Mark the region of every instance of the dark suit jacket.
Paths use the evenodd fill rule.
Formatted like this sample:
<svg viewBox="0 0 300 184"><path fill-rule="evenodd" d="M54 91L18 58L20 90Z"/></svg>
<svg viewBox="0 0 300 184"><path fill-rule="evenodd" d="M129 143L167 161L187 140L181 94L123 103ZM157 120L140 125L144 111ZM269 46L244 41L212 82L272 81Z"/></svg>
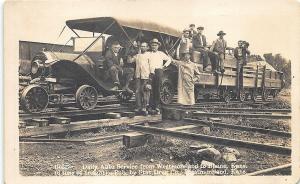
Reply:
<svg viewBox="0 0 300 184"><path fill-rule="evenodd" d="M193 48L202 48L207 46L206 38L205 35L201 35L202 39L202 43L200 37L200 36L199 34L195 35L193 37L192 43L193 41Z"/></svg>
<svg viewBox="0 0 300 184"><path fill-rule="evenodd" d="M116 56L111 49L110 49L105 53L105 57L104 66L107 70L108 69L112 67L114 65L120 66L120 54L116 54L118 55Z"/></svg>
<svg viewBox="0 0 300 184"><path fill-rule="evenodd" d="M243 59L244 61L246 59L247 55L251 54L250 53L250 51L248 49L236 47L234 50L234 55L237 60ZM241 49L240 53L239 54L239 49Z"/></svg>

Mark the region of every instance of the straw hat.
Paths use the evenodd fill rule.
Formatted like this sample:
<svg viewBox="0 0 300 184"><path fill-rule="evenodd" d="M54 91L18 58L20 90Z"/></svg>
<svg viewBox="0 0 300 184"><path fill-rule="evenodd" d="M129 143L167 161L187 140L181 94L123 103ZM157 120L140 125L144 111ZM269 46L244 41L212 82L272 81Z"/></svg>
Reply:
<svg viewBox="0 0 300 184"><path fill-rule="evenodd" d="M155 43L159 45L160 47L161 43L158 41L159 40L155 38L151 40L150 43L151 44Z"/></svg>

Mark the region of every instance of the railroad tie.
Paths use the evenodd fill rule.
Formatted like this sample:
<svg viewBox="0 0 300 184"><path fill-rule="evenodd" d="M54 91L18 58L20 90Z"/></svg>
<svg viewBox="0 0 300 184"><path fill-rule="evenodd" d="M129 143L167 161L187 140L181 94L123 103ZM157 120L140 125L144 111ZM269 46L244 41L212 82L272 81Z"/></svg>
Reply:
<svg viewBox="0 0 300 184"><path fill-rule="evenodd" d="M26 126L40 127L44 127L49 125L49 120L45 119L32 119L31 121L27 121L26 124Z"/></svg>
<svg viewBox="0 0 300 184"><path fill-rule="evenodd" d="M112 112L110 113L106 113L105 116L106 118L113 119L120 119L121 118L121 114L120 113L116 113Z"/></svg>
<svg viewBox="0 0 300 184"><path fill-rule="evenodd" d="M70 118L64 117L54 117L50 118L50 123L53 124L70 124L71 120Z"/></svg>

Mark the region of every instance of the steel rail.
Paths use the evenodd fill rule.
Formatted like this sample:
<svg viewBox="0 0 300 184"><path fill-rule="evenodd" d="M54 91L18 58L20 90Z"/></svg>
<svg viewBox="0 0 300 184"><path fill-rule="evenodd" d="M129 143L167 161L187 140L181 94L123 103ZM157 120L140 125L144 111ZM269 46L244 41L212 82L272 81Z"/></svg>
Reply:
<svg viewBox="0 0 300 184"><path fill-rule="evenodd" d="M81 116L84 115L92 115L101 113L116 112L123 112L133 110L131 107L123 106L117 106L115 107L103 107L90 110L81 110L79 109L67 111L63 111L45 112L39 113L23 114L19 114L19 119L22 120L28 120L36 118L48 118L60 116L63 117Z"/></svg>
<svg viewBox="0 0 300 184"><path fill-rule="evenodd" d="M264 101L258 102L245 102L233 101L227 102L229 103L218 101L199 101L194 105L192 106L198 106L215 105L220 105L224 106L237 105L264 105L272 103L273 102L262 102ZM166 107L173 106L184 107L184 106L177 103L172 103L174 104L162 105Z"/></svg>
<svg viewBox="0 0 300 184"><path fill-rule="evenodd" d="M168 130L160 128L142 126L140 125L129 125L129 127L133 130L141 132L150 134L154 134L166 136L170 136L178 138L188 139L190 140L201 141L213 144L243 148L250 149L258 151L266 152L270 153L286 155L290 156L291 154L291 148L289 147L285 147L274 145L263 144L254 142L238 140L231 139L212 136L207 136L209 135L191 133L175 131Z"/></svg>
<svg viewBox="0 0 300 184"><path fill-rule="evenodd" d="M268 129L260 128L245 126L230 124L226 123L214 122L201 120L189 118L184 118L183 121L194 124L200 124L202 125L215 127L226 128L237 130L244 131L256 132L262 134L267 134L276 136L280 136L289 138L291 137L291 133L289 132L280 131Z"/></svg>
<svg viewBox="0 0 300 184"><path fill-rule="evenodd" d="M279 166L266 169L250 173L246 174L246 175L250 176L254 176L265 175L271 174L284 171L289 169L290 170L292 166L292 164L287 164Z"/></svg>
<svg viewBox="0 0 300 184"><path fill-rule="evenodd" d="M291 111L291 109L267 109L251 108L231 108L223 107L225 108L215 107L196 107L192 106L190 107L180 107L183 109L197 109L202 108L206 110L211 110L222 111L226 111L243 112L277 112L290 113Z"/></svg>
<svg viewBox="0 0 300 184"><path fill-rule="evenodd" d="M203 112L197 111L192 114L196 116L209 117L239 117L252 118L269 119L291 119L291 115L283 114L251 114L233 113L221 113Z"/></svg>

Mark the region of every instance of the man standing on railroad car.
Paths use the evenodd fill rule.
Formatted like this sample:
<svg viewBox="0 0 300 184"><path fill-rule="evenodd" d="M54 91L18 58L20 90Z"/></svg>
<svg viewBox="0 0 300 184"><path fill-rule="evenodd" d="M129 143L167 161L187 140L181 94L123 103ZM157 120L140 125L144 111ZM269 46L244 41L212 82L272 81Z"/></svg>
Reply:
<svg viewBox="0 0 300 184"><path fill-rule="evenodd" d="M123 65L123 61L119 53L121 47L118 41L114 41L111 46L111 47L105 54L104 68L107 70L106 76L107 74L108 78L110 78L114 85L113 90L118 90L120 85L119 76L120 75L122 75L123 71L122 67Z"/></svg>
<svg viewBox="0 0 300 184"><path fill-rule="evenodd" d="M243 66L246 65L247 61L247 55L250 55L250 51L248 50L249 43L247 42L248 44L245 44L245 41L239 40L238 43L238 48L237 46L234 50L234 57L236 58L237 64L237 76L238 74L237 81L237 86L239 94L240 92L240 91L243 87Z"/></svg>
<svg viewBox="0 0 300 184"><path fill-rule="evenodd" d="M147 52L148 48L148 44L146 42L142 42L141 45L141 52L134 56L133 59L135 61L136 65L135 71L136 85L136 112L140 112L141 111L144 115L148 115L147 109L149 105L150 93L152 88L150 82L149 78L150 74L150 69L149 52Z"/></svg>
<svg viewBox="0 0 300 184"><path fill-rule="evenodd" d="M204 27L201 27L201 26L197 28L198 32L197 34L193 36L192 42L193 47L193 51L197 51L201 53L201 57L203 58L203 71L206 71L206 67L208 66L208 51L207 47L206 36L204 35L203 34ZM194 62L199 63L198 61L194 61Z"/></svg>
<svg viewBox="0 0 300 184"><path fill-rule="evenodd" d="M196 27L195 24L190 24L189 27L190 28L189 31L189 37L191 40L193 36L197 34L197 30L196 32L195 27Z"/></svg>
<svg viewBox="0 0 300 184"><path fill-rule="evenodd" d="M218 61L218 66L219 70L214 72L220 73L218 72L224 73L225 70L224 69L225 49L226 51L227 44L226 40L222 37L227 34L222 31L218 31L220 32L216 35L220 37L219 38L213 42L211 47L210 50L210 51L214 53ZM215 66L213 68L217 69L216 68L216 63L214 63Z"/></svg>
<svg viewBox="0 0 300 184"><path fill-rule="evenodd" d="M177 59L182 59L184 55L184 53L189 52L191 51L192 45L192 41L189 36L190 34L190 30L186 29L184 29L183 32L183 34L181 38L180 43L177 49Z"/></svg>
<svg viewBox="0 0 300 184"><path fill-rule="evenodd" d="M161 45L161 43L157 40L159 39L154 38L154 39L150 41L151 50L149 59L150 63L150 80L152 81L152 85L151 102L152 102L151 107L155 110L157 114L160 114L160 91L161 81L163 74L163 68L167 67L171 62L172 61L171 57L170 57L163 52L162 51L158 51L158 49Z"/></svg>

